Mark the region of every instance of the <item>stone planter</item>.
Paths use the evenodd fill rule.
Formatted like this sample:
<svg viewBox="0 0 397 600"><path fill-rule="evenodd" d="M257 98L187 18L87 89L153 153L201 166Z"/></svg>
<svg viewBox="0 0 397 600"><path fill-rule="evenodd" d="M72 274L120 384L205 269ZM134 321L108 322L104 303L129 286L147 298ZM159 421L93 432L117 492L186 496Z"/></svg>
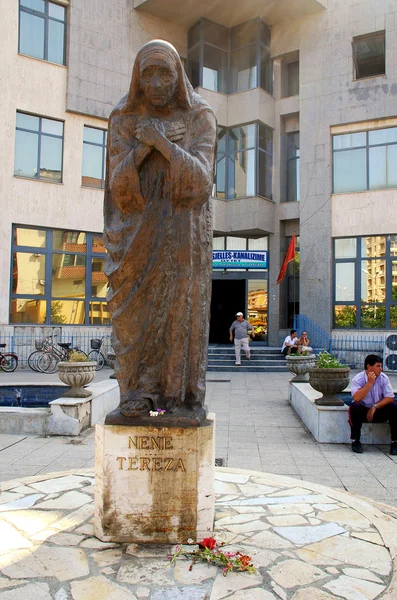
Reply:
<svg viewBox="0 0 397 600"><path fill-rule="evenodd" d="M62 361L58 363L58 376L62 382L71 387L71 389L64 393L61 397L84 398L88 397L93 394L87 390L83 389L83 386L87 385L93 381L95 374L96 361L78 362L70 362Z"/></svg>
<svg viewBox="0 0 397 600"><path fill-rule="evenodd" d="M340 406L344 405L343 401L335 397L335 394L342 392L346 388L349 383L349 379L350 367L342 367L340 368L314 368L309 370L309 382L312 387L323 394L322 398L315 400L315 404L326 406Z"/></svg>
<svg viewBox="0 0 397 600"><path fill-rule="evenodd" d="M287 355L286 358L287 369L296 376L290 382L296 383L303 382L307 383L306 373L311 369L315 368L316 364L316 355L308 355L304 356L298 355Z"/></svg>

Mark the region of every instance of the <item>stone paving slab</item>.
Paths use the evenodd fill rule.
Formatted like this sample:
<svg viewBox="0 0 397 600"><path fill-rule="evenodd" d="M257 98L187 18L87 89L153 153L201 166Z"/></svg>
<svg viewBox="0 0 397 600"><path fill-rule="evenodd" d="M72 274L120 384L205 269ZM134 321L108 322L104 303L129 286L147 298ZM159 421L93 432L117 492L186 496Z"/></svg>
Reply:
<svg viewBox="0 0 397 600"><path fill-rule="evenodd" d="M257 574L229 573L225 578L218 567L199 563L189 570L190 561L180 558L171 567L167 559L171 546L103 543L93 536L94 482L93 470L76 470L9 481L0 485L0 600L164 600L376 600L396 600L397 512L393 507L367 501L347 493L297 479L251 470L216 468L216 491L217 489L215 536L227 543L227 550L248 553L257 569Z"/></svg>

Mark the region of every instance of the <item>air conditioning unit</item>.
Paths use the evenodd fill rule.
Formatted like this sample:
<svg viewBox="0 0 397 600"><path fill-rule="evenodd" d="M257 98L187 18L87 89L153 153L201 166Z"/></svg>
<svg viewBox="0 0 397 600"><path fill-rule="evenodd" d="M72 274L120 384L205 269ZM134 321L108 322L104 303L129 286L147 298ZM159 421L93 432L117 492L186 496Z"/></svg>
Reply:
<svg viewBox="0 0 397 600"><path fill-rule="evenodd" d="M397 372L397 334L392 334L387 337L385 341L384 351L383 356L383 365L384 371L390 371Z"/></svg>

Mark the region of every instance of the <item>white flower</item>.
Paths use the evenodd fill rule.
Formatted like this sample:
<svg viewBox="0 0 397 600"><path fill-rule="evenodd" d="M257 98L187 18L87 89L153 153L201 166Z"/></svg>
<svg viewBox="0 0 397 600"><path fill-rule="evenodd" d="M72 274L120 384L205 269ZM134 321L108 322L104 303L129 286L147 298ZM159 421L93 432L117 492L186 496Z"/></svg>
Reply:
<svg viewBox="0 0 397 600"><path fill-rule="evenodd" d="M187 541L188 544L193 544L194 542L195 541L191 538L190 537Z"/></svg>
<svg viewBox="0 0 397 600"><path fill-rule="evenodd" d="M150 411L149 414L152 417L156 417L160 414L156 411Z"/></svg>

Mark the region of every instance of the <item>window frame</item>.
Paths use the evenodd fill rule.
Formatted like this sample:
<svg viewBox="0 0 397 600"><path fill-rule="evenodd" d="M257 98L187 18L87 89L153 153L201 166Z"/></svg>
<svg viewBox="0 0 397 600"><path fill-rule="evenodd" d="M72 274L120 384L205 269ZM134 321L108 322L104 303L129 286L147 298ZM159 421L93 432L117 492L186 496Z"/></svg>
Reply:
<svg viewBox="0 0 397 600"><path fill-rule="evenodd" d="M68 229L49 228L13 223L11 230L11 259L9 305L9 324L25 326L44 325L54 325L51 321L51 302L60 301L84 302L84 323L79 324L71 323L64 323L63 326L84 327L89 325L96 326L100 325L90 323L90 305L94 303L107 303L107 296L92 296L92 289L92 267L93 259L97 258L106 260L106 253L93 251L93 240L103 235L102 233ZM78 297L52 296L52 271L53 255L75 255L75 264L79 256L85 258L85 290L84 297ZM44 293L40 295L13 293L13 257L16 252L45 255L45 274ZM46 318L44 323L20 323L11 321L11 302L18 299L27 300L35 299L46 302ZM54 249L54 231L80 234L84 233L86 237L86 252L58 250ZM14 235L17 228L45 232L45 243L44 247L25 246L14 243ZM109 324L99 326L111 326Z"/></svg>
<svg viewBox="0 0 397 600"><path fill-rule="evenodd" d="M83 144L82 167L82 175L81 186L90 188L95 189L104 189L105 185L106 171L106 164L107 142L107 138L108 130L97 127L93 127L89 125L83 125ZM101 186L97 187L92 185L84 184L83 181L83 171L84 149L85 144L92 146L99 147L102 149L101 174ZM84 132L85 128L90 129L94 129L102 132L102 142L101 144L84 140Z"/></svg>
<svg viewBox="0 0 397 600"><path fill-rule="evenodd" d="M362 331L369 331L373 329L377 331L381 331L397 329L397 327L391 327L390 322L390 308L397 305L397 300L392 300L393 278L392 272L393 266L393 262L397 262L397 255L391 255L391 237L396 236L397 238L397 233L387 234L355 236L346 236L333 238L332 243L332 247L333 251L332 256L333 262L332 271L333 275L332 298L332 320L333 328L339 330L354 329ZM363 261L384 261L385 265L385 270L382 275L385 279L384 287L385 291L385 296L384 301L362 301L361 296L362 274L362 265ZM354 300L336 300L336 264L354 263L354 273L355 277L354 288ZM364 307L379 307L385 309L385 327L377 327L371 328L362 326L361 319L361 309ZM385 252L384 256L380 255L367 257L362 254L362 240L369 237L380 237L385 239ZM348 327L340 327L336 324L335 313L336 306L351 306L355 308L356 312L356 324ZM355 257L336 258L335 251L336 241L345 239L355 239Z"/></svg>
<svg viewBox="0 0 397 600"><path fill-rule="evenodd" d="M18 53L22 55L41 60L57 65L66 66L67 32L67 6L61 3L54 2L51 0L43 0L45 4L44 13L21 5L21 0L19 0L18 23ZM20 51L21 41L21 13L23 12L41 18L44 20L43 58L33 56ZM49 21L53 21L58 23L62 23L64 27L63 44L63 62L61 63L50 61L48 58L49 36ZM49 15L49 4L53 4L61 7L65 9L65 18L63 21Z"/></svg>
<svg viewBox="0 0 397 600"><path fill-rule="evenodd" d="M387 127L350 132L335 134L332 135L332 194L358 193L368 191L397 189L397 185L388 187L389 186L370 188L370 149L378 147L386 147L396 145L397 147L397 140L394 142L389 142L381 144L369 144L369 135L374 132L390 129L395 129L397 134L397 126L390 127ZM334 157L336 153L358 150L362 150L365 149L366 155L366 187L363 189L351 192L352 191L339 191L335 192L335 162ZM365 133L366 139L365 145L353 146L348 148L334 149L334 139L341 136L352 134L356 134L357 133Z"/></svg>
<svg viewBox="0 0 397 600"><path fill-rule="evenodd" d="M245 123L238 124L227 127L219 126L218 131L218 137L220 129L225 131L225 151L221 153L218 152L216 158L216 165L224 157L226 161L225 168L225 179L224 184L225 194L224 198L217 196L216 179L215 174L215 186L214 197L224 200L235 200L258 196L272 201L272 193L267 196L259 193L259 186L260 182L259 175L259 166L260 152L266 155L272 167L273 161L273 129L258 120ZM234 161L235 155L253 150L255 151L254 168L254 183L255 189L254 194L241 196L229 196L229 159ZM230 132L234 129L251 126L249 125L255 125L255 141L253 145L248 147L243 150L232 150L231 145ZM261 148L259 144L259 131L261 126L265 128L270 133L271 139L272 152L268 152L265 148ZM273 185L273 176L271 182L271 193Z"/></svg>
<svg viewBox="0 0 397 600"><path fill-rule="evenodd" d="M378 31L369 33L357 36L354 36L351 43L352 47L352 55L354 71L353 76L353 80L356 81L363 79L374 77L382 77L386 75L386 30L380 30ZM365 75L359 76L360 69L357 57L357 49L356 44L369 39L374 38L380 37L383 33L383 47L384 67L383 72L376 73Z"/></svg>
<svg viewBox="0 0 397 600"><path fill-rule="evenodd" d="M300 202L300 171L299 173L300 165L300 131L294 131L286 133L286 198L284 202ZM289 185L290 177L289 178L290 171L290 167L293 163L295 167L295 172L294 199L290 199L290 194L291 190ZM289 151L293 143L295 150L295 156L290 155ZM297 138L297 144L295 143ZM294 140L291 143L290 140Z"/></svg>
<svg viewBox="0 0 397 600"><path fill-rule="evenodd" d="M24 111L17 110L15 115L20 114L34 117L39 119L39 127L37 131L17 126L17 122L15 122L15 133L14 156L14 171L13 176L19 178L30 180L35 180L59 185L63 183L63 172L64 144L65 121L60 119L56 119L49 117L26 112ZM15 157L17 144L16 139L16 131L21 131L27 133L33 133L38 135L37 150L37 177L26 177L22 175L15 174ZM40 176L41 149L43 136L62 140L61 155L61 163L60 180L56 181L46 178ZM53 121L58 123L62 123L62 136L45 132L42 131L42 122L44 120Z"/></svg>

